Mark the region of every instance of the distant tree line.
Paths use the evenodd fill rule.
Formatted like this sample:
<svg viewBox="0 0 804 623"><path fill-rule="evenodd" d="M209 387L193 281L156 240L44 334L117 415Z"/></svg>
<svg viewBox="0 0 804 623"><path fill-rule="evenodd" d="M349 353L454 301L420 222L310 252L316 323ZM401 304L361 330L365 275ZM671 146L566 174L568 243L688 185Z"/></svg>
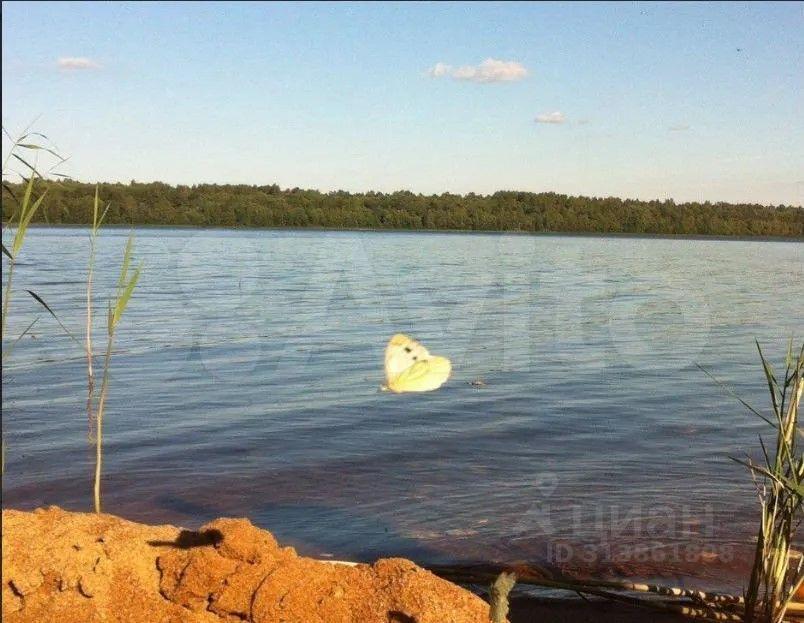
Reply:
<svg viewBox="0 0 804 623"><path fill-rule="evenodd" d="M111 204L105 222L109 224L131 224L239 227L297 227L491 231L689 234L735 236L765 236L804 237L804 211L801 207L719 203L676 203L672 200L643 201L630 199L567 196L561 194L502 191L489 195L467 194L421 195L406 191L353 193L280 188L276 185L262 186L205 184L172 186L162 183L132 183L104 183L99 186L100 198ZM47 188L47 197L37 217L37 222L55 224L86 224L91 222L95 185L67 180L40 182L39 192ZM3 193L3 220L7 221L16 205L5 187ZM22 192L21 184L9 186L15 194Z"/></svg>

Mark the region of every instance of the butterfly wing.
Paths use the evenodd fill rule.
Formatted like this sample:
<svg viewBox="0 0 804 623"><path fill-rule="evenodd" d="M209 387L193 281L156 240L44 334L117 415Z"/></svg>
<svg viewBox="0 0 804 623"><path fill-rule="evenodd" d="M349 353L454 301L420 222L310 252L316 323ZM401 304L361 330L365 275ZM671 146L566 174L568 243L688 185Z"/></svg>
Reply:
<svg viewBox="0 0 804 623"><path fill-rule="evenodd" d="M389 341L385 351L385 374L387 383L398 376L405 370L419 361L425 360L430 357L429 352L420 344L406 335L400 334L396 334Z"/></svg>
<svg viewBox="0 0 804 623"><path fill-rule="evenodd" d="M396 393L409 392L425 392L437 389L449 378L451 371L451 362L446 358L438 356L432 356L427 359L417 361L403 371L397 376L388 380L388 389Z"/></svg>

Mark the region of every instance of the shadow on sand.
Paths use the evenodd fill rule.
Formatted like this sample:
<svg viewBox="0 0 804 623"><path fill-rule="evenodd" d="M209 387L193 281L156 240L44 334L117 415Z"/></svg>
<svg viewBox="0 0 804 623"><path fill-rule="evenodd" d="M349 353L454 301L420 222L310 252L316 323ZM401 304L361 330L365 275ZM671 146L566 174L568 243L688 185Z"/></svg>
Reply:
<svg viewBox="0 0 804 623"><path fill-rule="evenodd" d="M213 529L209 529L201 531L182 530L174 541L163 541L153 540L146 542L152 546L157 546L170 547L178 549L188 549L219 544L223 539L223 535L219 530Z"/></svg>

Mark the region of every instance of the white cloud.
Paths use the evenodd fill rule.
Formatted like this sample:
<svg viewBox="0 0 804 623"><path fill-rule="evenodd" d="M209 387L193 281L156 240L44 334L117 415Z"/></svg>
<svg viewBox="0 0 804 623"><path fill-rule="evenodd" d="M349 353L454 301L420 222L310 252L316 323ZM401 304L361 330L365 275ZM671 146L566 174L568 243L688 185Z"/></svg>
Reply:
<svg viewBox="0 0 804 623"><path fill-rule="evenodd" d="M64 70L87 70L100 69L101 65L92 59L84 57L59 57L56 62L58 68Z"/></svg>
<svg viewBox="0 0 804 623"><path fill-rule="evenodd" d="M674 132L679 132L686 131L691 129L691 126L687 124L677 124L668 127L668 130Z"/></svg>
<svg viewBox="0 0 804 623"><path fill-rule="evenodd" d="M430 76L435 77L441 77L449 75L453 68L449 65L439 62L431 68L428 72Z"/></svg>
<svg viewBox="0 0 804 623"><path fill-rule="evenodd" d="M521 63L514 61L505 61L489 58L475 66L471 65L456 67L440 62L437 63L427 71L430 76L435 78L450 77L456 80L469 81L480 83L505 82L520 81L528 75L528 71Z"/></svg>
<svg viewBox="0 0 804 623"><path fill-rule="evenodd" d="M537 123L556 124L560 124L565 123L566 119L563 113L559 111L554 111L556 112L540 114L536 116L535 121Z"/></svg>

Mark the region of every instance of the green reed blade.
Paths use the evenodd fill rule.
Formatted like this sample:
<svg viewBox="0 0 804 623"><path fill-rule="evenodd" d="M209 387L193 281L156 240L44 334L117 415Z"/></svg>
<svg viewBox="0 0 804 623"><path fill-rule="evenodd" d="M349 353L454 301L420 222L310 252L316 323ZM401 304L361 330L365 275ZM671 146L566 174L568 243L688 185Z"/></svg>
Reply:
<svg viewBox="0 0 804 623"><path fill-rule="evenodd" d="M4 182L2 182L2 187L11 197L17 205L18 207L19 205L19 200L11 187L8 183Z"/></svg>
<svg viewBox="0 0 804 623"><path fill-rule="evenodd" d="M117 285L118 292L122 291L127 279L128 269L130 264L133 245L133 234L131 234L128 239L125 247L124 256Z"/></svg>
<svg viewBox="0 0 804 623"><path fill-rule="evenodd" d="M49 312L49 313L56 321L65 333L83 350L83 347L79 340L70 332L50 306L36 293L31 290L27 290L25 291Z"/></svg>
<svg viewBox="0 0 804 623"><path fill-rule="evenodd" d="M19 161L31 171L32 175L40 175L37 169L16 153L12 153L11 156Z"/></svg>
<svg viewBox="0 0 804 623"><path fill-rule="evenodd" d="M3 352L1 357L4 359L10 355L14 348L19 342L33 327L38 321L41 317L36 317L25 329Z"/></svg>
<svg viewBox="0 0 804 623"><path fill-rule="evenodd" d="M765 358L758 341L756 341L756 344L759 354L770 393L774 410L778 419L780 418L778 398L778 385L771 365Z"/></svg>
<svg viewBox="0 0 804 623"><path fill-rule="evenodd" d="M131 297L140 275L142 266L140 264L134 271L130 279L121 293L116 303L113 315L112 322L113 326L116 326L120 319Z"/></svg>
<svg viewBox="0 0 804 623"><path fill-rule="evenodd" d="M733 389L713 375L705 368L699 364L695 365L708 376L722 389L728 394L734 398L755 415L757 416L770 425L775 427L776 424L770 420L737 394Z"/></svg>

